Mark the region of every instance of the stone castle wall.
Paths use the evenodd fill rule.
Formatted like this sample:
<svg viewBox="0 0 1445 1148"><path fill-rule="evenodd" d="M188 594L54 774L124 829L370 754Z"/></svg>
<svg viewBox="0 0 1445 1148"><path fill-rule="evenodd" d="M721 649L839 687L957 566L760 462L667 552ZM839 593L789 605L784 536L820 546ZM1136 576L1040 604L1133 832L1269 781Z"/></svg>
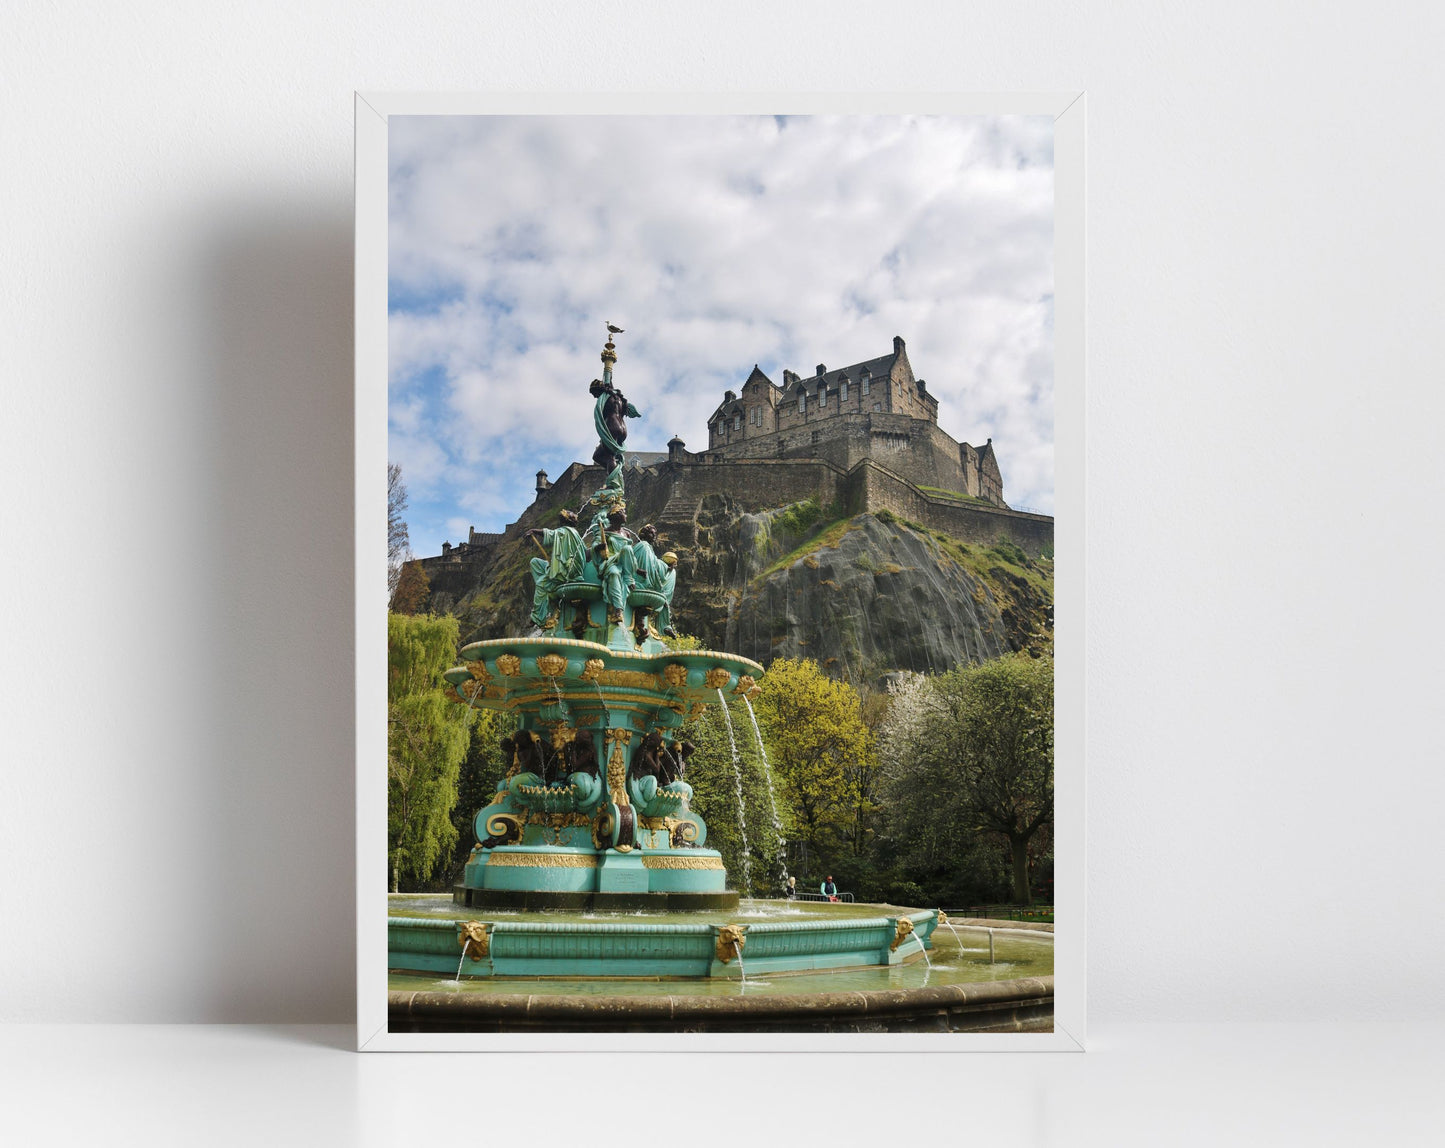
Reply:
<svg viewBox="0 0 1445 1148"><path fill-rule="evenodd" d="M827 457L724 459L677 450L671 460L653 467L626 472L629 521L634 528L653 521L670 544L685 546L694 543L696 518L706 498L723 494L743 511L758 512L814 498L823 507L848 515L885 510L972 544L989 544L1008 538L1033 557L1053 549L1053 518L978 502L967 502L926 491L910 476L930 464L917 462L911 451L900 449L895 453L881 451L846 465ZM421 560L430 580L464 575L468 569L489 560L495 545L518 537L531 527L556 525L556 511L564 507L576 509L600 486L604 476L597 466L572 464L556 482L538 491L535 501L499 535L472 535L487 542L453 547L448 554Z"/></svg>

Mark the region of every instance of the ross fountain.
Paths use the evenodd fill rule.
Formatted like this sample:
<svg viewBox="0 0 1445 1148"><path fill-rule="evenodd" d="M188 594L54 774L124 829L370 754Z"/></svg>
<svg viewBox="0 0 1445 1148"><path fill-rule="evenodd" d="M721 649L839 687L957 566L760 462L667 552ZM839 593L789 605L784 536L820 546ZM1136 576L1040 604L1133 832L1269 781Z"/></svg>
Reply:
<svg viewBox="0 0 1445 1148"><path fill-rule="evenodd" d="M590 385L599 444L593 457L607 477L582 508L592 519L582 531L579 516L563 509L557 526L527 532L542 553L530 560L535 586L531 636L473 642L459 650L461 664L445 673L449 698L459 704L507 711L517 718L517 731L502 743L509 769L474 821L477 842L453 891L450 913L393 911L389 918L390 969L396 974L464 982L557 977L726 980L741 976L745 947L751 984L767 974L870 967L889 970L926 954L941 913L863 905L836 912L789 910L796 919L745 920L719 852L706 847L707 825L690 807L691 787L685 779L693 746L681 736L684 721L733 696L752 702L764 667L737 654L667 648L677 556L655 551L655 529L628 530L622 461L627 419L641 417L613 383L616 350L612 328L602 353L603 378ZM474 994L393 993L393 1022L400 1026L494 1023L460 1018L478 1007ZM1021 998L1007 997L1007 1008L1041 1009L1038 981ZM729 718L735 784L741 801L740 764ZM997 1017L998 1009L974 1002L972 1015Z"/></svg>

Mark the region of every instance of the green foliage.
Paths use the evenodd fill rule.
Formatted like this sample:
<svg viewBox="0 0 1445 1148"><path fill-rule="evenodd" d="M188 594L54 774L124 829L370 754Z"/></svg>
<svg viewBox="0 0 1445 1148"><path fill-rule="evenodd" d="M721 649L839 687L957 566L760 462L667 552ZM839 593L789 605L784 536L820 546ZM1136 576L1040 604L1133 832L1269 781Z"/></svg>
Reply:
<svg viewBox="0 0 1445 1148"><path fill-rule="evenodd" d="M427 881L450 854L459 835L450 817L456 803L459 767L469 745L465 708L449 701L443 694L441 674L455 662L458 625L454 617L388 615L388 844L394 888L398 888L402 877Z"/></svg>
<svg viewBox="0 0 1445 1148"><path fill-rule="evenodd" d="M781 659L773 661L763 681L756 711L769 752L779 802L792 839L801 846L804 856L841 870L844 855L861 856L866 850L876 805L878 762L873 736L864 720L860 696L850 684L829 678L813 660Z"/></svg>
<svg viewBox="0 0 1445 1148"><path fill-rule="evenodd" d="M1022 548L1012 541L1003 537L999 537L990 549L992 553L1004 561L1025 569L1032 568L1032 562Z"/></svg>
<svg viewBox="0 0 1445 1148"><path fill-rule="evenodd" d="M784 533L796 536L801 536L822 519L823 512L817 498L811 498L784 507L771 517L770 528L773 533Z"/></svg>
<svg viewBox="0 0 1445 1148"><path fill-rule="evenodd" d="M906 866L916 873L952 871L961 877L972 869L975 880L1001 868L1009 874L1014 899L1029 904L1029 848L1031 840L1050 827L1053 810L1053 660L1020 654L953 671L935 679L909 678L899 688L880 734L888 763L882 789L889 813L889 834ZM987 890L975 886L973 900ZM1006 859L997 858L1000 847L1007 849Z"/></svg>
<svg viewBox="0 0 1445 1148"><path fill-rule="evenodd" d="M846 532L857 528L851 518L838 518L824 523L816 529L812 536L786 555L776 561L758 576L759 581L776 572L792 565L799 560L822 549L836 547Z"/></svg>
<svg viewBox="0 0 1445 1148"><path fill-rule="evenodd" d="M674 652L683 652L704 648L701 639L695 636L682 633L678 633L676 637L668 637L664 635L661 640L668 650Z"/></svg>

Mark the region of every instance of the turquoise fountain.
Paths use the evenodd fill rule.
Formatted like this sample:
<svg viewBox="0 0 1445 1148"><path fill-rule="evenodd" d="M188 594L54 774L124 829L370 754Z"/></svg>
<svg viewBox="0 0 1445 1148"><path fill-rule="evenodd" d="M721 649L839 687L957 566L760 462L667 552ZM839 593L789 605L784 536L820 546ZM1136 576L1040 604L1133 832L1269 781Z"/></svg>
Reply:
<svg viewBox="0 0 1445 1148"><path fill-rule="evenodd" d="M628 529L622 462L627 419L641 416L614 385L615 329L609 326L601 379L590 384L598 446L593 456L606 478L582 509L590 524L565 509L554 527L528 531L541 552L530 560L535 588L530 636L474 642L460 649L461 664L445 673L450 699L458 704L506 711L516 717L516 734L502 742L509 769L488 804L474 815L477 842L453 891L451 914L393 912L389 918L389 965L395 975L462 978L702 980L868 967L885 969L926 957L941 912L858 906L839 913L798 914L800 919L746 919L718 851L707 848L707 825L689 806L692 790L686 779L693 747L681 734L686 720L733 696L755 698L764 667L726 652L668 649L676 555L656 552L654 528ZM474 994L392 993L394 1028L506 1025L506 1002L481 1002ZM1035 981L1025 995L1035 1016L1044 1006ZM568 1026L596 1015L597 997L580 1013L569 1013ZM847 1009L869 994L852 992Z"/></svg>

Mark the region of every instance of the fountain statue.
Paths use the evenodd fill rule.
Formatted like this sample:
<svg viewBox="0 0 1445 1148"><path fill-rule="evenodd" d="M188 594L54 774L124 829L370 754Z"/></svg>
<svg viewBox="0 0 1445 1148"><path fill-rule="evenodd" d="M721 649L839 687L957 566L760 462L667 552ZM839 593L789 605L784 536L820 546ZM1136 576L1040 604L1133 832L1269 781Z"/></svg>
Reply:
<svg viewBox="0 0 1445 1148"><path fill-rule="evenodd" d="M517 718L517 733L503 743L507 770L490 802L475 815L477 841L453 895L459 905L481 908L570 909L728 909L737 905L720 853L705 847L707 826L689 806L692 790L684 777L691 745L680 738L683 721L729 695L756 697L764 668L750 660L724 652L668 650L677 555L659 551L656 527L628 528L623 456L627 419L643 417L614 385L615 332L611 327L601 356L604 377L590 384L599 443L593 459L605 468L604 480L582 509L589 523L568 509L559 512L557 525L526 532L541 553L530 560L534 584L531 636L475 642L460 650L462 664L446 673L450 698L459 704L509 711Z"/></svg>

